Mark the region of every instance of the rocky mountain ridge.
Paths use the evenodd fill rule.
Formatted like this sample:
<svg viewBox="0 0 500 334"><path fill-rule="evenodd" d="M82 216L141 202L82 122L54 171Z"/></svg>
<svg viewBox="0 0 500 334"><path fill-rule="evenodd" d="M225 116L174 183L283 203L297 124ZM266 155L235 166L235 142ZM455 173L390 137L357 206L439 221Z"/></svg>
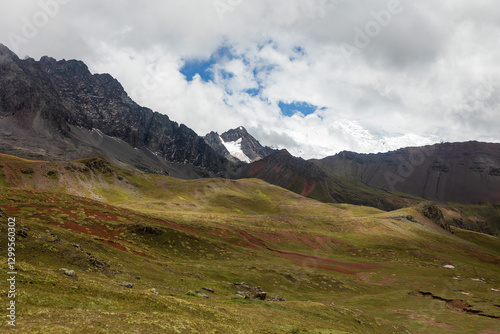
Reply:
<svg viewBox="0 0 500 334"><path fill-rule="evenodd" d="M240 126L239 128L229 130L220 135L216 132L209 132L204 138L207 143L214 149L216 153L225 158L237 163L251 163L262 159L277 151L269 147L265 147L260 144L258 140L253 137L244 127Z"/></svg>
<svg viewBox="0 0 500 334"><path fill-rule="evenodd" d="M184 125L171 121L168 116L140 106L130 99L119 82L108 74L91 74L84 62L73 60L57 60L44 56L38 62L30 58L22 60L4 46L0 46L0 132L3 138L0 149L3 153L14 154L21 157L54 160L64 160L98 156L106 157L112 161L148 171L170 174L181 177L224 175L227 161L216 154L210 146L192 130ZM190 172L186 173L173 165L189 165ZM30 149L33 138L37 139L36 144ZM131 150L136 152L130 157Z"/></svg>

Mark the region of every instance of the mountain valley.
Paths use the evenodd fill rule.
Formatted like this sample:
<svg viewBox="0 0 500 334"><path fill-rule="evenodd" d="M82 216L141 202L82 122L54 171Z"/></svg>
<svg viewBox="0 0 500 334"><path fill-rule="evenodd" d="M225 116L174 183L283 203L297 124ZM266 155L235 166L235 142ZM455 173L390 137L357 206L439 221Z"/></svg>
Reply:
<svg viewBox="0 0 500 334"><path fill-rule="evenodd" d="M43 57L38 62L30 58L22 60L0 43L0 205L2 250L9 234L7 219L16 219L15 266L11 268L5 260L0 266L3 272L16 271L17 326L25 333L438 333L499 334L500 314L500 143L444 143L375 154L360 154L345 151L322 159L306 160L261 144L242 126L220 134L212 131L202 138L188 127L132 101L119 82L108 74L91 74L84 62ZM2 285L2 302L6 303L7 287ZM7 331L8 323L1 322L0 331Z"/></svg>

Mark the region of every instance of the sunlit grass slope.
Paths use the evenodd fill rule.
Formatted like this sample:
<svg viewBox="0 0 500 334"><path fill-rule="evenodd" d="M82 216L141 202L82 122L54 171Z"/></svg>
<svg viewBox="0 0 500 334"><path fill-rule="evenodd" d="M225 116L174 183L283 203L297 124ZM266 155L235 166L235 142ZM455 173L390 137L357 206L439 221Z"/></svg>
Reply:
<svg viewBox="0 0 500 334"><path fill-rule="evenodd" d="M498 238L454 228L453 234L442 229L411 207L392 212L356 206L323 204L253 179L234 181L218 179L188 181L118 169L100 160L86 160L65 163L33 162L3 155L1 162L1 181L0 208L18 221L17 262L18 316L17 329L24 333L364 333L494 333L499 328L500 304L500 243ZM1 288L1 304L7 303L5 283ZM62 268L76 271L77 278L64 275ZM243 297L265 292L265 300ZM6 239L5 217L1 226L2 241ZM1 322L0 331L7 330L6 322Z"/></svg>

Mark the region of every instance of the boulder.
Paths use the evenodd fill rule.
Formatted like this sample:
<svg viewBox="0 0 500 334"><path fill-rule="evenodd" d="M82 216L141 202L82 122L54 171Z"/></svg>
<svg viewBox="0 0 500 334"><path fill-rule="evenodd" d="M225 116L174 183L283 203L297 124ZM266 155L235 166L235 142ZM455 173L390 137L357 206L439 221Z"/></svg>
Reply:
<svg viewBox="0 0 500 334"><path fill-rule="evenodd" d="M432 220L442 228L448 231L448 232L452 232L450 227L446 221L442 212L437 206L433 204L426 203L421 207L421 211L424 216Z"/></svg>
<svg viewBox="0 0 500 334"><path fill-rule="evenodd" d="M75 271L73 270L69 270L65 268L61 268L60 270L64 272L63 273L67 276L74 278L72 279L77 279L77 275Z"/></svg>
<svg viewBox="0 0 500 334"><path fill-rule="evenodd" d="M266 300L267 294L266 292L257 292L259 293L255 294L253 298L255 299Z"/></svg>
<svg viewBox="0 0 500 334"><path fill-rule="evenodd" d="M199 294L198 292L199 295L203 297L208 299L212 299L213 298L205 294L200 292Z"/></svg>

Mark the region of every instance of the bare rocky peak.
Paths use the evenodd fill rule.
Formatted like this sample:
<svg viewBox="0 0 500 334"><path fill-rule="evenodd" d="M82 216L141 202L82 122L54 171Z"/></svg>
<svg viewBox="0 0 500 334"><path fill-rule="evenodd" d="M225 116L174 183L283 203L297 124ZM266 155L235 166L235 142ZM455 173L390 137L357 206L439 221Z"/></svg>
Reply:
<svg viewBox="0 0 500 334"><path fill-rule="evenodd" d="M21 156L31 158L42 154L48 159L67 158L65 151L78 151L79 145L75 128L80 128L89 131L98 130L100 134L120 140L132 147L156 155L159 165L172 163L187 164L207 171L205 177L212 173L224 173L226 161L217 155L205 141L189 128L172 121L165 115L140 106L129 97L119 82L108 74L92 74L83 62L76 60L58 60L48 57L42 57L39 62L29 58L22 61L3 45L0 48L0 76L0 117L0 134L4 139L19 136L28 138L18 138L18 143L29 142L30 137L39 139L40 148L36 150L26 147L21 150ZM89 150L100 156L117 155L116 148L109 152L94 141L94 147ZM4 140L1 148L7 154L14 144L9 144L9 140ZM20 128L14 134L7 129ZM135 166L141 166L141 161L136 161ZM78 158L78 154L74 154L73 158Z"/></svg>

